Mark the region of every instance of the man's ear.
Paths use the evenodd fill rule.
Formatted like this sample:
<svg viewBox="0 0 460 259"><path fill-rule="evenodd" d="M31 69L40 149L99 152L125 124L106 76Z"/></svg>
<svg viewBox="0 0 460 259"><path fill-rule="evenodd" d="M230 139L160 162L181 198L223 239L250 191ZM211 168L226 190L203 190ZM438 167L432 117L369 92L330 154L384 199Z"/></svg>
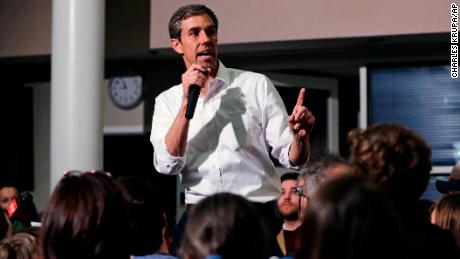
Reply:
<svg viewBox="0 0 460 259"><path fill-rule="evenodd" d="M182 45L179 39L171 39L170 42L171 46L174 50L177 53L181 55L183 55L183 52Z"/></svg>

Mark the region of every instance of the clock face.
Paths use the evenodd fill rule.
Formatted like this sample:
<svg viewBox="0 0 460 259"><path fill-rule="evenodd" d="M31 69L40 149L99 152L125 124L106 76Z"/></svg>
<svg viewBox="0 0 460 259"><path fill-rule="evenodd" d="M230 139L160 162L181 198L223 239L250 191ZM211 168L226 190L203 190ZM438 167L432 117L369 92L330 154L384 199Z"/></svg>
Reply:
<svg viewBox="0 0 460 259"><path fill-rule="evenodd" d="M109 90L110 96L115 105L123 109L128 109L133 108L139 104L142 100L143 90L143 86L142 77L138 75L134 75L130 76L117 76L110 79L109 86Z"/></svg>

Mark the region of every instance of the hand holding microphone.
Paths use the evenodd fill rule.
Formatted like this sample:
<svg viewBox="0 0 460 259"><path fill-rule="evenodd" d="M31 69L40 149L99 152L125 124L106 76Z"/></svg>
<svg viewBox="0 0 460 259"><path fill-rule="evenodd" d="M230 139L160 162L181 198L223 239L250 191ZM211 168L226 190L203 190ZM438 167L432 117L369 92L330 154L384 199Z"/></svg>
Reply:
<svg viewBox="0 0 460 259"><path fill-rule="evenodd" d="M190 120L191 119L193 118L195 110L200 93L201 88L197 85L196 84L192 84L191 86L190 84L188 95L188 101L186 109L185 117Z"/></svg>
<svg viewBox="0 0 460 259"><path fill-rule="evenodd" d="M205 85L209 71L210 70L194 63L182 76L182 83L184 87L184 96L186 96L188 101L186 109L185 118L189 119L189 120L193 118L195 110L200 93L201 88ZM187 86L188 84L188 90Z"/></svg>

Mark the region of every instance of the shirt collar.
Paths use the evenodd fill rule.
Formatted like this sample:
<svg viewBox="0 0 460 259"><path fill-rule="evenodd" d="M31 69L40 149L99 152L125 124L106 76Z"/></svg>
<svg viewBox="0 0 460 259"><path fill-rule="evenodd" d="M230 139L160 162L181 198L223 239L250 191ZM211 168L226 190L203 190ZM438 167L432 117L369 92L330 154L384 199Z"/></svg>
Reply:
<svg viewBox="0 0 460 259"><path fill-rule="evenodd" d="M217 74L215 79L223 82L227 85L229 85L231 80L230 78L229 71L223 64L219 59L219 66Z"/></svg>
<svg viewBox="0 0 460 259"><path fill-rule="evenodd" d="M229 71L223 64L223 63L219 61L219 66L218 71L214 80L210 82L207 95L203 97L203 101L212 99L215 96L228 86L230 85L231 80L230 76ZM201 97L199 101L202 99Z"/></svg>

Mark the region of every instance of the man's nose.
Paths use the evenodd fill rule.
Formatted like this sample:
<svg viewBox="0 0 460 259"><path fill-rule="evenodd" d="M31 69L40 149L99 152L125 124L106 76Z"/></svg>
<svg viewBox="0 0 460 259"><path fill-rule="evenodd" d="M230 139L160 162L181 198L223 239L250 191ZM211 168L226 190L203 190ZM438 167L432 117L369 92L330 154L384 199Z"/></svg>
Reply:
<svg viewBox="0 0 460 259"><path fill-rule="evenodd" d="M201 31L200 33L200 37L199 38L201 43L205 43L210 41L210 38L205 31Z"/></svg>
<svg viewBox="0 0 460 259"><path fill-rule="evenodd" d="M291 193L285 193L284 196L285 201L286 200L290 200L291 196Z"/></svg>

